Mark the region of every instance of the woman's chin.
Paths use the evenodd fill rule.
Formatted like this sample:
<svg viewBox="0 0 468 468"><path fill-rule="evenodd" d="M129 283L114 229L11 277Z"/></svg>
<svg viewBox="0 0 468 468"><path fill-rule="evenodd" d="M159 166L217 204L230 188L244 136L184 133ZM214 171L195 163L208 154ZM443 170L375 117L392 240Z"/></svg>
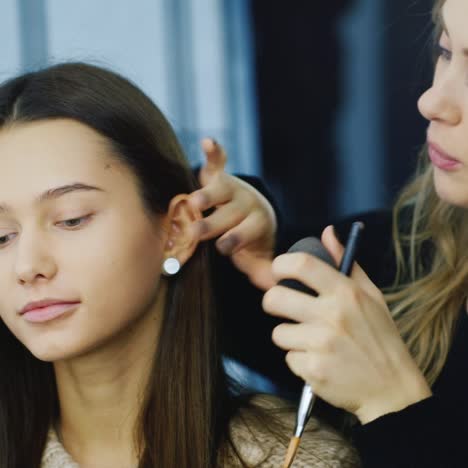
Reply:
<svg viewBox="0 0 468 468"><path fill-rule="evenodd" d="M36 358L41 361L45 362L49 362L51 363L68 359L73 356L68 353L60 352L50 350L31 351L30 349L31 354Z"/></svg>
<svg viewBox="0 0 468 468"><path fill-rule="evenodd" d="M434 184L435 190L439 198L443 201L450 205L464 208L468 208L468 181L466 184L458 183L452 180L447 180L448 178L443 175L439 176L435 175L434 180Z"/></svg>
<svg viewBox="0 0 468 468"><path fill-rule="evenodd" d="M70 343L50 343L45 344L31 344L27 347L31 354L36 358L41 361L48 362L54 362L58 361L67 360L80 355L83 351L81 349L71 346Z"/></svg>

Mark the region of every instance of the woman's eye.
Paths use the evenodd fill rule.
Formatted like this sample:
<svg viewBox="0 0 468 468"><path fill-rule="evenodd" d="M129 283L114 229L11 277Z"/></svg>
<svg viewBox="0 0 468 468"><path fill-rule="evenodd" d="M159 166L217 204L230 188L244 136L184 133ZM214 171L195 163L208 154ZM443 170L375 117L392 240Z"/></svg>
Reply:
<svg viewBox="0 0 468 468"><path fill-rule="evenodd" d="M445 61L450 61L452 57L452 52L445 48L439 44L438 45L437 43L435 53L436 51L436 57L439 58L443 59Z"/></svg>
<svg viewBox="0 0 468 468"><path fill-rule="evenodd" d="M68 219L57 223L57 224L61 225L59 224L65 225L65 227L72 228L79 227L84 224L90 219L92 215L89 215L81 217Z"/></svg>
<svg viewBox="0 0 468 468"><path fill-rule="evenodd" d="M67 228L73 229L78 228L87 223L93 215L92 214L81 217L68 219L57 223L59 225L63 225ZM0 248L1 248L7 245L9 241L13 234L7 234L9 235L0 236Z"/></svg>
<svg viewBox="0 0 468 468"><path fill-rule="evenodd" d="M6 245L9 239L10 235L6 235L4 236L0 236L0 247L3 247L1 246Z"/></svg>

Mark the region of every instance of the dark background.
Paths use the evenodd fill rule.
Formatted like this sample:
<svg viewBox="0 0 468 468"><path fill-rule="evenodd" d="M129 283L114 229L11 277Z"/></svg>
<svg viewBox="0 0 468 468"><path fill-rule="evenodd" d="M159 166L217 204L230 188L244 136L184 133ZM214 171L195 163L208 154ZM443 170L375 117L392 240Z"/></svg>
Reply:
<svg viewBox="0 0 468 468"><path fill-rule="evenodd" d="M322 223L340 216L340 211L334 200L336 192L341 189L336 176L337 156L334 130L336 113L345 98L344 83L348 78L343 67L343 47L338 38L337 25L343 14L349 14L357 5L359 0L329 0L325 2L314 2L309 0L281 1L253 0L251 4L254 25L256 80L258 99L263 176L283 211L287 225L305 227ZM396 194L414 170L418 151L425 138L426 123L416 109L417 98L431 83L431 0L383 0L383 14L377 20L380 61L383 94L380 107L383 129L381 140L382 151L374 157L383 159L380 184L384 192L380 204L382 209L390 207Z"/></svg>

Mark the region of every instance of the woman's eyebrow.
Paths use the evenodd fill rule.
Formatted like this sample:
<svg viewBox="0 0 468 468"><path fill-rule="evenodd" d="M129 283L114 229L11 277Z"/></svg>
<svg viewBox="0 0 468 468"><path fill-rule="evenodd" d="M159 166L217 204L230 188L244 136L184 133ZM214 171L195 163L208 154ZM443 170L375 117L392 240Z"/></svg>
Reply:
<svg viewBox="0 0 468 468"><path fill-rule="evenodd" d="M34 204L38 205L39 204L52 199L56 199L68 193L78 191L96 191L105 192L105 190L101 188L94 186L78 182L69 184L49 189L37 196L34 201ZM0 204L0 213L6 213L12 211L11 207L6 204Z"/></svg>

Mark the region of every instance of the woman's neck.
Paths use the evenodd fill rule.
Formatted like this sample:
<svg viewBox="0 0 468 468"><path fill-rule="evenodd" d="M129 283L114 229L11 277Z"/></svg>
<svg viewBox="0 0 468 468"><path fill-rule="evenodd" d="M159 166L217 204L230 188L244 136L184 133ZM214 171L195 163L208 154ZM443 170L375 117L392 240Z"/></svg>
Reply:
<svg viewBox="0 0 468 468"><path fill-rule="evenodd" d="M122 334L100 348L83 356L54 363L60 407L60 419L57 423L59 435L63 444L72 457L83 467L93 466L119 468L137 466L139 448L135 436L135 430L157 343L162 307L157 304Z"/></svg>

